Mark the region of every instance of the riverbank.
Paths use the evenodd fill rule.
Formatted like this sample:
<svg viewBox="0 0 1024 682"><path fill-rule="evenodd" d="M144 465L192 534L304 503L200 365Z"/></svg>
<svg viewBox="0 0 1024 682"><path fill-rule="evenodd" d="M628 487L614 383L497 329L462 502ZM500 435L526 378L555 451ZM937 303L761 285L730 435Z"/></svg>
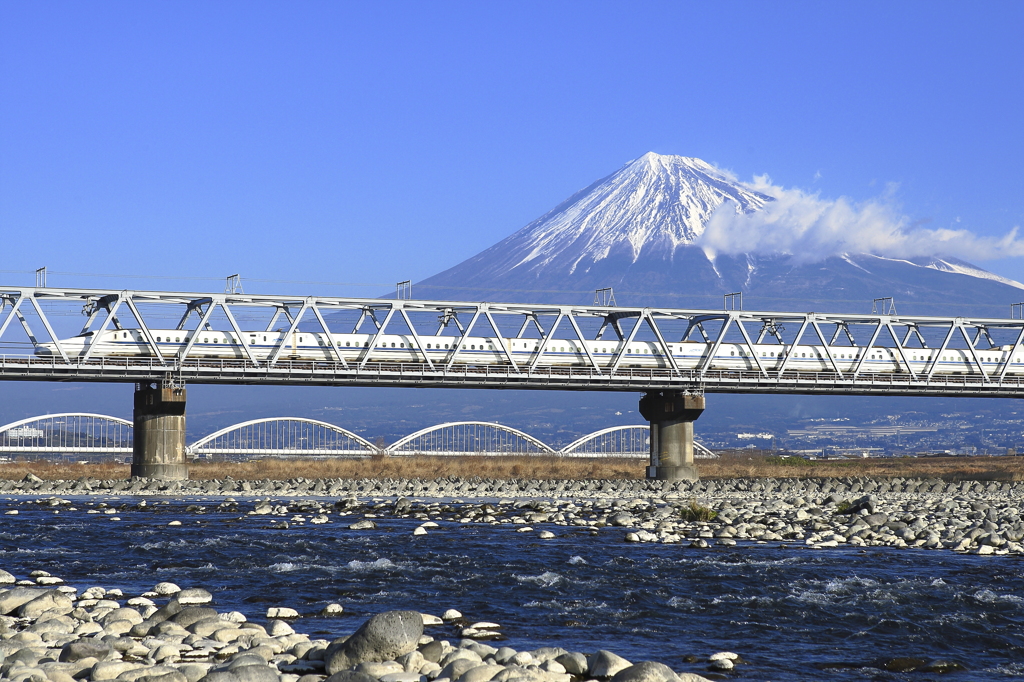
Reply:
<svg viewBox="0 0 1024 682"><path fill-rule="evenodd" d="M479 477L489 479L582 480L644 479L647 460L619 458L573 458L546 456L512 457L416 457L378 457L363 459L333 459L267 458L243 462L224 461L194 462L189 465L191 480L208 481L230 477L236 480L284 480L299 477L313 479L364 479L371 478L433 479L447 477ZM837 460L805 460L800 458L739 452L723 454L718 460L698 460L697 465L703 480L771 478L823 478L848 477L940 479L946 481L1024 481L1024 457L914 457ZM107 463L88 464L19 461L0 464L0 480L19 480L30 474L46 480L90 478L97 479L127 479L130 475L130 465Z"/></svg>

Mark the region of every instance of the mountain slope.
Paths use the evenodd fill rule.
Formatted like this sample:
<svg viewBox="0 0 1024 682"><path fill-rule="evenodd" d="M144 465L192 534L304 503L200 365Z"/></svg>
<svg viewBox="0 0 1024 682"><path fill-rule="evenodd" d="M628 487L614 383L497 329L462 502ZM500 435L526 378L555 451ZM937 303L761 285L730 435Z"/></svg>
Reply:
<svg viewBox="0 0 1024 682"><path fill-rule="evenodd" d="M869 312L872 297L895 296L900 312L918 314L966 314L978 316L1007 316L1009 304L1024 300L1024 286L953 258L892 259L869 254L842 254L809 264L786 255L745 254L710 258L695 243L713 213L728 201L739 214L761 210L772 198L751 189L699 159L648 153L577 193L529 225L477 255L414 286L418 297L548 303L591 303L594 289L613 286L619 305L721 308L724 293L742 291L746 309Z"/></svg>

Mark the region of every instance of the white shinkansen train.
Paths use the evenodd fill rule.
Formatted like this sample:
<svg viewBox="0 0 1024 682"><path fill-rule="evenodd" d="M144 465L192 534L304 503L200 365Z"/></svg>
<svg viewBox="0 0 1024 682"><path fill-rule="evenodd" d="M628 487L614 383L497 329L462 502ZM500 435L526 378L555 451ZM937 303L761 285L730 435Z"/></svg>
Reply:
<svg viewBox="0 0 1024 682"><path fill-rule="evenodd" d="M438 363L448 362L458 342L458 337L422 336L423 351L418 350L413 335L381 335L375 340L372 334L328 334L292 332L277 357L282 360L335 361L331 338L346 361L361 361L367 353L371 362L423 362L423 354ZM194 333L196 337L187 357L191 359L247 359L243 343L257 360L268 358L288 332L245 332L239 337L236 333L219 331L151 330L155 341L165 359L179 356ZM619 366L625 368L670 368L669 361L659 343L643 341L572 340L552 339L547 341L538 364L546 366L591 366L586 350L600 367L610 367L624 345L625 352ZM914 373L932 371L939 374L979 374L974 354L988 375L1000 375L1007 363L1006 374L1024 375L1023 348L1011 357L1012 345L982 350L948 349L903 349L906 359ZM103 331L98 337L92 332L60 341L68 357L81 357L93 346L91 357L154 357L153 351L139 328ZM541 339L467 337L454 362L467 365L497 365L509 363L503 345L518 365L530 364L541 350ZM785 346L776 344L757 344L753 348L765 370L779 369L788 353L787 370L814 372L833 370L823 347L812 345ZM831 347L834 360L841 371L852 371L867 353L860 371L871 373L907 371L897 348ZM722 343L707 368L727 370L757 370L757 365L746 344ZM667 345L679 369L695 369L712 349L714 344L701 342L674 342ZM37 355L60 355L55 343L39 344Z"/></svg>

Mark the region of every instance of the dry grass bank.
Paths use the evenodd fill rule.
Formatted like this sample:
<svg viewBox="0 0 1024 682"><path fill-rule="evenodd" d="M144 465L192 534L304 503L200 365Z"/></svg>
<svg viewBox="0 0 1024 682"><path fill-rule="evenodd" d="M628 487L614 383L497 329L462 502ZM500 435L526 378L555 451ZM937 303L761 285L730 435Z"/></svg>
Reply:
<svg viewBox="0 0 1024 682"><path fill-rule="evenodd" d="M292 478L408 478L431 479L446 476L504 479L636 479L644 477L646 461L634 459L575 459L552 457L377 457L363 460L266 459L247 462L201 462L190 465L190 478L197 480L221 479L230 476L237 480L284 480ZM698 465L702 479L771 477L778 478L804 478L866 476L884 478L902 477L964 480L1024 481L1024 457L896 458L810 462L742 452L724 454L719 460L701 460ZM20 480L30 473L47 480L88 478L121 479L129 477L129 466L121 464L57 464L24 461L0 464L0 479Z"/></svg>

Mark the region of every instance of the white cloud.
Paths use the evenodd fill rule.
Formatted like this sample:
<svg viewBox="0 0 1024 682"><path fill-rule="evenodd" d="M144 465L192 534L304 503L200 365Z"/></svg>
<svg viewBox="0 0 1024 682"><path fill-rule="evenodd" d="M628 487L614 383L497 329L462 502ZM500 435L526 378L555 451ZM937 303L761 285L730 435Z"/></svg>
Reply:
<svg viewBox="0 0 1024 682"><path fill-rule="evenodd" d="M736 214L734 205L728 202L715 212L696 242L708 255L748 253L769 254L788 254L802 262L813 262L826 257L847 253L866 253L893 258L908 258L929 256L954 257L966 260L987 260L1024 255L1024 240L1017 238L1018 227L1001 237L980 236L964 229L927 229L914 226L908 217L902 214L889 196L857 204L845 198L831 200L797 189L788 189L773 185L767 176L758 176L750 187L774 198L763 210L747 214Z"/></svg>

